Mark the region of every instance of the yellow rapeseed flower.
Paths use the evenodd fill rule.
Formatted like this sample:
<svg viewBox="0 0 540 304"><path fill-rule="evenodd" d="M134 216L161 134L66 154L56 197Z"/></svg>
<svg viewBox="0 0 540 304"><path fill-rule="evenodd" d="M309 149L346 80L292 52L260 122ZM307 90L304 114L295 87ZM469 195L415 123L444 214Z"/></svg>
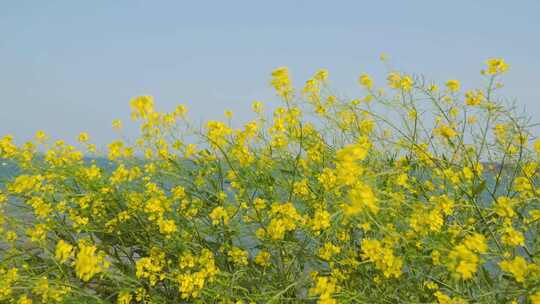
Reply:
<svg viewBox="0 0 540 304"><path fill-rule="evenodd" d="M530 295L529 300L530 298L531 304L540 304L540 291L535 292L534 294Z"/></svg>
<svg viewBox="0 0 540 304"><path fill-rule="evenodd" d="M154 102L152 96L145 95L143 96L135 97L130 101L131 111L131 116L133 120L141 118L144 119L148 118L150 114L154 113Z"/></svg>
<svg viewBox="0 0 540 304"><path fill-rule="evenodd" d="M446 85L447 89L451 92L455 92L459 91L460 87L460 82L457 80L448 80L446 83Z"/></svg>
<svg viewBox="0 0 540 304"><path fill-rule="evenodd" d="M292 93L292 84L289 76L289 72L287 67L281 67L276 69L271 73L272 77L271 84L279 95L283 98L286 99L290 98Z"/></svg>
<svg viewBox="0 0 540 304"><path fill-rule="evenodd" d="M483 102L485 97L484 96L482 91L478 90L474 91L472 90L468 90L465 94L465 103L470 106L475 106L480 104Z"/></svg>
<svg viewBox="0 0 540 304"><path fill-rule="evenodd" d="M538 156L540 157L540 139L536 141L534 145L534 149L535 149Z"/></svg>
<svg viewBox="0 0 540 304"><path fill-rule="evenodd" d="M493 58L486 61L487 69L485 72L488 76L489 75L501 74L507 71L509 66L508 65L502 58Z"/></svg>
<svg viewBox="0 0 540 304"><path fill-rule="evenodd" d="M76 257L75 264L75 269L77 276L83 281L88 281L95 275L102 272L108 268L109 264L110 263L105 260L105 256L103 252L96 253L97 247L93 245L87 245L82 240L79 244L79 251Z"/></svg>
<svg viewBox="0 0 540 304"><path fill-rule="evenodd" d="M373 81L370 76L366 74L362 74L359 78L359 80L358 80L360 84L369 90L371 90L373 86Z"/></svg>
<svg viewBox="0 0 540 304"><path fill-rule="evenodd" d="M78 136L78 141L82 143L84 143L88 142L89 138L89 137L88 133L84 132L81 132Z"/></svg>
<svg viewBox="0 0 540 304"><path fill-rule="evenodd" d="M119 293L117 297L117 304L130 304L133 298L129 291L123 291Z"/></svg>
<svg viewBox="0 0 540 304"><path fill-rule="evenodd" d="M63 263L73 256L73 246L63 240L59 240L56 246L55 254L55 258L61 263Z"/></svg>
<svg viewBox="0 0 540 304"><path fill-rule="evenodd" d="M262 250L255 256L254 261L255 263L261 266L265 267L270 265L270 258L271 256L269 252L267 251Z"/></svg>
<svg viewBox="0 0 540 304"><path fill-rule="evenodd" d="M213 225L217 225L221 223L223 220L223 224L227 225L229 220L229 216L227 212L223 207L219 206L215 207L209 215Z"/></svg>
<svg viewBox="0 0 540 304"><path fill-rule="evenodd" d="M529 266L527 262L524 258L520 256L516 256L513 260L504 260L499 263L499 265L503 271L513 274L515 280L519 283L525 282L526 275L528 271Z"/></svg>

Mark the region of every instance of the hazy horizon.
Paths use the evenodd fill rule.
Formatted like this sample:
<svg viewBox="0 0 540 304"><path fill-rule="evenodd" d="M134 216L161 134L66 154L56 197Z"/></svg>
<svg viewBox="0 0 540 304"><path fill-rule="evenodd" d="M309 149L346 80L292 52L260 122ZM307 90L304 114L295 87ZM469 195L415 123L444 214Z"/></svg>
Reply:
<svg viewBox="0 0 540 304"><path fill-rule="evenodd" d="M255 100L274 103L276 99L268 84L270 71L279 66L289 66L295 84L299 86L318 68L328 68L332 85L337 91L352 97L363 93L357 82L358 75L364 72L372 74L378 83L383 83L386 70L378 58L381 51L387 54L393 66L402 71L420 74L441 82L451 79L460 79L464 89L479 85L482 79L479 72L487 58L503 57L511 67L504 80L506 86L500 93L513 101L536 122L540 122L540 90L536 89L540 67L540 42L534 38L540 35L540 2L455 1L448 3L422 1L396 2L373 2L345 1L337 3L306 1L277 1L258 3L245 1L225 2L200 1L196 2L105 1L87 2L55 1L46 2L17 1L0 4L0 81L3 95L0 104L0 136L11 133L19 140L30 140L38 129L73 143L79 131L87 131L95 143L104 144L118 137L112 132L111 121L116 118L129 122L129 98L143 94L154 95L158 110L171 110L179 103L187 104L193 121L222 118L224 110L234 110L236 119L245 120L250 117L250 104ZM127 135L132 137L137 133L128 127Z"/></svg>

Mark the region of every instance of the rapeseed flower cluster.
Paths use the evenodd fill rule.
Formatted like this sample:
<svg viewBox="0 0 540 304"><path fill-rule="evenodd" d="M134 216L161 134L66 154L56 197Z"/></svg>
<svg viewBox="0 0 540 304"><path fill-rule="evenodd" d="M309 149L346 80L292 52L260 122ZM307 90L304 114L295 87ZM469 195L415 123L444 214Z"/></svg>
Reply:
<svg viewBox="0 0 540 304"><path fill-rule="evenodd" d="M391 70L380 82L366 73L359 75L359 97L343 98L331 90L329 72L321 68L297 90L286 67L274 70L269 81L282 103L274 106L256 100L252 105L254 117L242 125L233 124L234 113L226 110L224 119L208 121L200 126L189 119L187 106L181 104L169 112L161 112L151 96L134 97L130 102L132 122L140 127L140 136L132 140L118 139L101 149L90 134L81 132L71 145L41 130L30 140L22 143L8 134L0 138L0 161L13 169L0 180L0 303L268 303L540 303L540 140L532 133L528 119L519 115L499 97L502 77L509 69L503 58L489 59L481 74L488 86L476 88L454 79L438 84L414 75ZM124 122L115 119L113 127L122 139Z"/></svg>

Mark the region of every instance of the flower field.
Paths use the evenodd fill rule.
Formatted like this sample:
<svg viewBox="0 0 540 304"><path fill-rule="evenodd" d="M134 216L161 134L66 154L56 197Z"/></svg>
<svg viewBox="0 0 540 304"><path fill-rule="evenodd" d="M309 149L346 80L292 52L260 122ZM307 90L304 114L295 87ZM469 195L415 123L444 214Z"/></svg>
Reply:
<svg viewBox="0 0 540 304"><path fill-rule="evenodd" d="M508 66L503 59L488 59L480 74L485 86L471 89L454 79L438 85L422 77L391 71L380 84L367 74L359 75L359 98L344 98L334 93L329 84L327 70L320 70L300 86L295 86L285 66L272 71L270 83L282 102L269 111L262 102L253 102L251 120L240 127L232 127L233 113L226 112L224 121L209 121L200 126L190 121L187 107L180 105L172 112L158 112L150 95L131 99L131 118L141 126L137 139L113 141L102 152L87 133L80 133L76 147L38 130L34 140L19 144L10 134L0 137L0 160L16 167L15 173L5 177L0 187L0 303L435 303L540 303L540 140L532 133L533 125L500 96ZM113 128L122 134L122 121L113 121Z"/></svg>

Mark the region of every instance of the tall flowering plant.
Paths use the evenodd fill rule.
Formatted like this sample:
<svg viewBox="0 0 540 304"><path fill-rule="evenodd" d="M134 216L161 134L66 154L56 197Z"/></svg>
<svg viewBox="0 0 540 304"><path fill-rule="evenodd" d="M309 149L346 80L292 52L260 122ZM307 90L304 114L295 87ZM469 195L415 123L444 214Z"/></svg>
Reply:
<svg viewBox="0 0 540 304"><path fill-rule="evenodd" d="M442 87L416 76L390 70L384 86L365 73L358 78L363 94L351 100L333 94L326 70L320 70L300 88L295 88L286 67L274 70L270 83L283 103L268 113L261 101L253 104L254 119L237 128L231 124L232 112L226 112L227 121L209 121L201 128L189 121L186 107L181 105L171 112L157 112L152 96L140 96L131 101L132 118L140 124L140 136L133 142L120 140L110 143L105 151L100 151L85 132L79 135L79 148L62 141L52 141L44 131L37 132L35 140L17 145L9 134L0 140L0 157L17 168L0 187L0 303L299 303L375 303L379 302L412 303L540 303L540 190L539 186L540 142L533 135L528 121L499 99L501 75L509 69L503 59L489 59L482 73L486 87L464 89L458 80L448 80ZM122 121L114 121L113 126L121 131Z"/></svg>

